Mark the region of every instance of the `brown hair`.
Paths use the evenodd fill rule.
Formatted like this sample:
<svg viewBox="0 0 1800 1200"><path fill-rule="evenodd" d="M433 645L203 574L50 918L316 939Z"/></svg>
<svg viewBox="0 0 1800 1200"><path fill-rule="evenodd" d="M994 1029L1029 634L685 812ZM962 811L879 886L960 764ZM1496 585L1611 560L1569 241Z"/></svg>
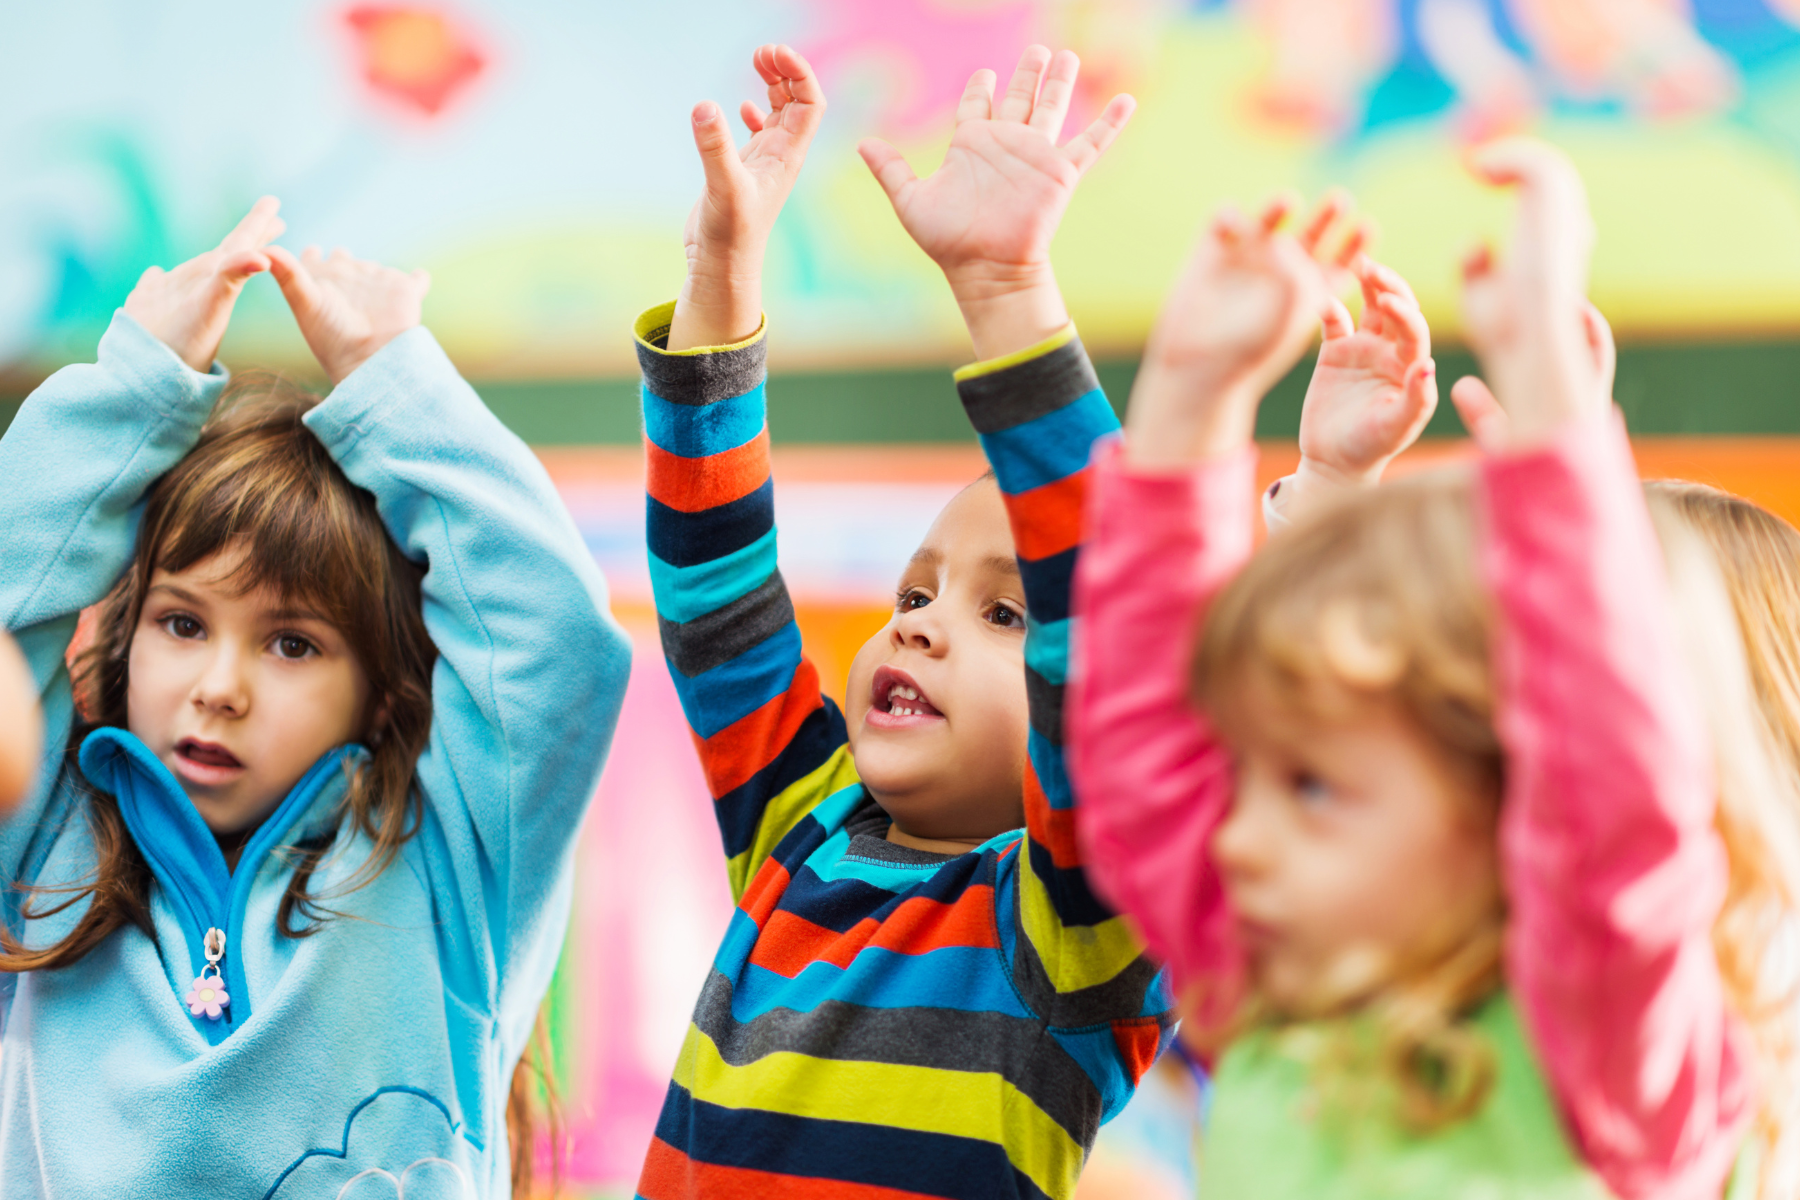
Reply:
<svg viewBox="0 0 1800 1200"><path fill-rule="evenodd" d="M233 380L191 452L149 489L132 562L92 615L92 642L74 661L74 688L83 719L72 732L66 750L71 779L83 780L75 759L83 736L98 726L126 727L130 647L154 571L182 571L229 548L243 550L238 582L307 602L344 635L370 684L370 714L382 714L365 762L350 768L342 819L374 845L367 861L326 897L311 892L312 877L338 834L283 849L297 866L277 912L277 931L289 938L307 938L337 914L324 902L366 886L387 869L419 826L423 805L413 775L432 722L431 674L437 653L424 624L420 599L424 569L408 560L387 533L371 493L353 485L302 421L318 397L274 375L247 372ZM30 949L0 928L0 971L50 970L73 965L127 924L155 939L149 905L152 875L110 795L88 786L88 815L98 865L90 883L60 888L19 887L32 895L22 909L26 919L43 918L88 899L88 906L69 934L48 948ZM515 1072L508 1114L515 1178L530 1179L532 1048ZM50 894L63 897L51 907L37 907L31 901Z"/></svg>
<svg viewBox="0 0 1800 1200"><path fill-rule="evenodd" d="M1420 475L1357 496L1275 536L1213 602L1191 670L1194 698L1228 733L1237 698L1253 685L1283 708L1319 717L1333 702L1372 700L1393 704L1441 748L1476 800L1468 816L1487 832L1497 828L1504 759L1493 721L1493 684L1489 659L1490 605L1473 560L1471 499L1466 484L1448 477ZM1493 1077L1493 1053L1462 1019L1500 986L1504 911L1497 897L1493 911L1435 960L1415 963L1368 1003L1377 1023L1373 1044L1333 1047L1334 1054L1375 1053L1386 1077L1399 1085L1399 1116L1408 1127L1425 1132L1475 1112L1488 1093ZM1225 1042L1247 1027L1276 1019L1252 988L1202 1036ZM1347 1080L1366 1074L1347 1061L1332 1075Z"/></svg>

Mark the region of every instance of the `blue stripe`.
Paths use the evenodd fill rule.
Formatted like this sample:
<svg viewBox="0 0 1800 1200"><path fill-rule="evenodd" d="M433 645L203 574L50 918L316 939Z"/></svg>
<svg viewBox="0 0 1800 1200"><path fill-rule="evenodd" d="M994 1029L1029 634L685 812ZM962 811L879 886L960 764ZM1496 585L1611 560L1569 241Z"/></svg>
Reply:
<svg viewBox="0 0 1800 1200"><path fill-rule="evenodd" d="M703 458L737 448L754 439L765 425L765 387L760 382L750 391L740 396L705 405L689 405L673 403L658 396L646 385L641 389L645 432L650 441L665 452L686 458Z"/></svg>
<svg viewBox="0 0 1800 1200"><path fill-rule="evenodd" d="M1045 738L1034 728L1028 731L1028 756L1051 807L1055 809L1068 809L1075 804L1061 749Z"/></svg>
<svg viewBox="0 0 1800 1200"><path fill-rule="evenodd" d="M995 472L1000 487L1006 494L1015 495L1064 479L1084 469L1090 461L1093 444L1099 438L1118 429L1118 420L1103 392L1098 387L1053 412L995 434L981 434L979 440Z"/></svg>
<svg viewBox="0 0 1800 1200"><path fill-rule="evenodd" d="M990 948L944 947L921 954L906 954L867 945L847 969L825 962L812 962L794 979L752 964L745 966L735 984L731 1014L744 1023L779 1007L807 1013L826 1001L839 1001L877 1009L929 1007L965 1012L995 1012L1027 1019L1035 1015L1021 1003L1002 969L998 952Z"/></svg>
<svg viewBox="0 0 1800 1200"><path fill-rule="evenodd" d="M1028 613L1025 647L1025 664L1051 684L1062 685L1067 683L1067 670L1070 622L1067 618L1042 624Z"/></svg>
<svg viewBox="0 0 1800 1200"><path fill-rule="evenodd" d="M1134 1085L1124 1065L1110 1025L1077 1031L1051 1029L1050 1033L1058 1045L1072 1057L1094 1084L1099 1093L1103 1107L1101 1120L1103 1124L1119 1114L1132 1096Z"/></svg>
<svg viewBox="0 0 1800 1200"><path fill-rule="evenodd" d="M797 627L792 621L741 656L690 679L669 665L670 673L691 729L702 738L708 738L784 693L791 686L802 655L801 638Z"/></svg>
<svg viewBox="0 0 1800 1200"><path fill-rule="evenodd" d="M650 553L676 568L687 568L718 559L749 546L774 529L773 479L765 479L757 489L739 499L692 513L682 512L646 495L647 539Z"/></svg>
<svg viewBox="0 0 1800 1200"><path fill-rule="evenodd" d="M756 540L724 556L684 567L673 566L652 552L649 556L649 571L657 612L667 620L684 624L737 600L767 580L777 567L777 533L772 528Z"/></svg>

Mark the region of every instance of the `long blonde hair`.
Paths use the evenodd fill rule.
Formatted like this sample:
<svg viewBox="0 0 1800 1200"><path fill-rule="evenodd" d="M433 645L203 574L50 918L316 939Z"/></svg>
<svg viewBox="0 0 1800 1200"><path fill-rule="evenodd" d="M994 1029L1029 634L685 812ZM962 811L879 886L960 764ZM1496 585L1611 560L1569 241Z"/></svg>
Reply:
<svg viewBox="0 0 1800 1200"><path fill-rule="evenodd" d="M1477 817L1496 831L1505 764L1494 725L1493 610L1477 565L1473 489L1466 473L1423 474L1355 496L1272 540L1212 605L1193 666L1196 702L1225 721L1248 685L1303 714L1333 689L1396 705L1453 760L1463 763ZM1719 784L1717 825L1729 859L1730 885L1713 940L1730 1004L1755 1037L1763 1086L1759 1133L1765 1163L1786 1158L1796 1096L1793 972L1771 975L1769 953L1795 937L1800 893L1800 775L1779 752L1780 738L1760 714L1747 655L1761 653L1758 640L1739 634L1726 582L1735 574L1694 535L1673 499L1652 494L1651 509L1667 562L1688 661L1713 738ZM1466 1017L1502 984L1503 907L1497 906L1453 951L1408 969L1370 1002L1388 1075L1400 1088L1402 1120L1417 1131L1439 1128L1479 1109L1492 1083L1492 1052L1467 1033ZM1241 1011L1259 1012L1253 991Z"/></svg>

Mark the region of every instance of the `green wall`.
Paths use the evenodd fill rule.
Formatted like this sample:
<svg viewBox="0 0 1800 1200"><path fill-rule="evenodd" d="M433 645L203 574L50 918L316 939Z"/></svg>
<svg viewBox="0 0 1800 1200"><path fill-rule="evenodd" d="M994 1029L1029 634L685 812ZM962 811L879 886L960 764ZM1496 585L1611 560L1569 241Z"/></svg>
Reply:
<svg viewBox="0 0 1800 1200"><path fill-rule="evenodd" d="M1621 348L1616 394L1634 432L1653 434L1800 434L1800 340L1723 343L1658 343ZM880 371L791 373L775 376L769 387L772 435L778 443L956 442L971 438L946 368L930 367ZM597 380L477 384L479 392L502 420L533 444L625 444L638 440L636 380ZM1262 406L1257 433L1272 438L1295 436L1310 360L1288 376ZM1437 355L1445 394L1426 436L1457 436L1461 430L1447 396L1448 384L1475 369L1469 354L1446 348ZM1137 364L1129 359L1101 362L1100 376L1116 406L1123 407ZM0 428L11 421L21 397L0 397Z"/></svg>

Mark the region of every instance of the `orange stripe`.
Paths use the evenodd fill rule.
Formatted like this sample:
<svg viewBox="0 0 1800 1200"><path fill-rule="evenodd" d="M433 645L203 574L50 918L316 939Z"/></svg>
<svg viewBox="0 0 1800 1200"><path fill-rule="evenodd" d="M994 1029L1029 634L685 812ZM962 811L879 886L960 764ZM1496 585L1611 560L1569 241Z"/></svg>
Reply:
<svg viewBox="0 0 1800 1200"><path fill-rule="evenodd" d="M670 453L646 439L647 471L646 491L657 501L680 512L693 513L732 502L754 491L770 477L767 426L757 436L742 446L703 458L685 458Z"/></svg>
<svg viewBox="0 0 1800 1200"><path fill-rule="evenodd" d="M1052 809L1035 772L1028 766L1024 778L1024 804L1028 831L1032 839L1048 849L1056 866L1063 869L1080 867L1082 863L1074 825L1074 809Z"/></svg>
<svg viewBox="0 0 1800 1200"><path fill-rule="evenodd" d="M647 1200L684 1200L705 1196L728 1196L738 1200L933 1200L926 1194L886 1187L811 1177L789 1175L700 1162L658 1138L653 1138L636 1191Z"/></svg>
<svg viewBox="0 0 1800 1200"><path fill-rule="evenodd" d="M1017 554L1022 558L1035 561L1051 557L1078 545L1081 539L1081 520L1089 469L1085 468L1080 472L1020 494L1005 496Z"/></svg>
<svg viewBox="0 0 1800 1200"><path fill-rule="evenodd" d="M790 883L790 873L778 859L771 857L765 860L741 898L738 907L753 920L761 931ZM757 944L761 943L760 935Z"/></svg>
<svg viewBox="0 0 1800 1200"><path fill-rule="evenodd" d="M1113 1022L1111 1028L1115 1043L1135 1085L1155 1062L1161 1042L1161 1027L1152 1019Z"/></svg>
<svg viewBox="0 0 1800 1200"><path fill-rule="evenodd" d="M695 738L702 764L713 798L718 799L747 781L785 749L809 715L823 706L816 667L803 657L787 690L707 739Z"/></svg>
<svg viewBox="0 0 1800 1200"><path fill-rule="evenodd" d="M792 979L816 961L847 968L864 948L872 946L906 954L921 954L947 947L998 948L999 942L992 915L992 887L980 885L970 887L950 905L922 896L903 901L883 922L868 917L841 934L787 911L777 911L770 917L749 958L752 963Z"/></svg>

